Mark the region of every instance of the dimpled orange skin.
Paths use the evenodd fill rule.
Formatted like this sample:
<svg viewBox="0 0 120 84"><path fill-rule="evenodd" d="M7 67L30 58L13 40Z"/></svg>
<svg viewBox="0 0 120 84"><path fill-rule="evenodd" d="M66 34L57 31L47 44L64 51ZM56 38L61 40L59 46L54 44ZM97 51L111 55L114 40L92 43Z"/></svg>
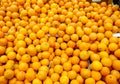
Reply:
<svg viewBox="0 0 120 84"><path fill-rule="evenodd" d="M59 84L84 84L82 83L89 84L119 84L120 74L120 48L119 50L120 44L120 39L112 35L115 33L120 32L119 27L120 29L120 15L119 6L117 5L108 4L105 2L98 3L94 2L89 2L86 0L1 0L0 7L0 84Z"/></svg>

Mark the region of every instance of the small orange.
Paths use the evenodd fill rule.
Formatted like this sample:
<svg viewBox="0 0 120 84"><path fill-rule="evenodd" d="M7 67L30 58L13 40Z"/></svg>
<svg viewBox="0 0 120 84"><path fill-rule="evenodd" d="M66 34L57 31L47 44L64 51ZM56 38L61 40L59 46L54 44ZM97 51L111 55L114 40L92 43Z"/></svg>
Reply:
<svg viewBox="0 0 120 84"><path fill-rule="evenodd" d="M41 50L45 51L49 49L49 43L48 42L44 42L42 43L41 44Z"/></svg>
<svg viewBox="0 0 120 84"><path fill-rule="evenodd" d="M102 69L102 63L98 61L93 61L90 66L91 69L94 70L98 71Z"/></svg>
<svg viewBox="0 0 120 84"><path fill-rule="evenodd" d="M25 78L29 81L31 81L35 79L36 78L36 74L34 70L32 68L28 68L25 74Z"/></svg>
<svg viewBox="0 0 120 84"><path fill-rule="evenodd" d="M44 71L43 70L39 70L37 76L37 78L41 80L45 80L47 77L47 73Z"/></svg>
<svg viewBox="0 0 120 84"><path fill-rule="evenodd" d="M60 60L61 60L59 56L57 56L53 58L53 64L55 65L60 64Z"/></svg>
<svg viewBox="0 0 120 84"><path fill-rule="evenodd" d="M100 60L100 56L97 54L93 54L91 55L90 56L90 60L93 61L98 60L99 61Z"/></svg>
<svg viewBox="0 0 120 84"><path fill-rule="evenodd" d="M6 49L4 48L6 47L0 46L0 55L4 54Z"/></svg>
<svg viewBox="0 0 120 84"><path fill-rule="evenodd" d="M34 70L39 70L40 66L41 66L40 62L33 62L31 66Z"/></svg>
<svg viewBox="0 0 120 84"><path fill-rule="evenodd" d="M49 32L50 36L56 36L57 34L57 29L53 27L51 28L49 28Z"/></svg>
<svg viewBox="0 0 120 84"><path fill-rule="evenodd" d="M120 19L118 19L115 21L115 25L118 27L120 27Z"/></svg>
<svg viewBox="0 0 120 84"><path fill-rule="evenodd" d="M120 60L113 60L113 61L112 65L113 69L118 70L120 70L120 67L117 66L120 64Z"/></svg>
<svg viewBox="0 0 120 84"><path fill-rule="evenodd" d="M19 66L19 70L24 71L26 71L28 68L28 64L24 62L20 62Z"/></svg>
<svg viewBox="0 0 120 84"><path fill-rule="evenodd" d="M31 58L29 54L25 54L21 57L21 61L29 63L27 62L30 62L31 59L29 58Z"/></svg>
<svg viewBox="0 0 120 84"><path fill-rule="evenodd" d="M108 57L108 53L105 51L101 51L100 53L99 51L100 58Z"/></svg>
<svg viewBox="0 0 120 84"><path fill-rule="evenodd" d="M80 72L80 75L85 79L90 77L91 75L91 73L89 69L86 69L82 68Z"/></svg>
<svg viewBox="0 0 120 84"><path fill-rule="evenodd" d="M80 59L84 60L88 60L89 59L89 55L87 51L81 51L79 57L80 55Z"/></svg>
<svg viewBox="0 0 120 84"><path fill-rule="evenodd" d="M5 55L1 55L0 59L0 63L6 63L8 61L8 57Z"/></svg>
<svg viewBox="0 0 120 84"><path fill-rule="evenodd" d="M37 78L35 78L32 82L32 84L42 84L42 81Z"/></svg>
<svg viewBox="0 0 120 84"><path fill-rule="evenodd" d="M100 72L102 76L108 76L106 75L110 74L110 69L107 67L102 67L101 71Z"/></svg>
<svg viewBox="0 0 120 84"><path fill-rule="evenodd" d="M60 83L63 84L69 84L69 78L66 76L61 76L60 79Z"/></svg>
<svg viewBox="0 0 120 84"><path fill-rule="evenodd" d="M106 83L110 84L115 83L113 84L117 84L117 80L115 76L110 74L106 76L105 79Z"/></svg>
<svg viewBox="0 0 120 84"><path fill-rule="evenodd" d="M85 78L85 84L95 84L95 79L91 78L87 78L86 80Z"/></svg>
<svg viewBox="0 0 120 84"><path fill-rule="evenodd" d="M110 67L112 64L112 60L109 58L105 57L101 59L101 61L102 65L106 67Z"/></svg>
<svg viewBox="0 0 120 84"><path fill-rule="evenodd" d="M14 71L10 69L7 69L4 73L4 77L7 79L12 79L14 76Z"/></svg>
<svg viewBox="0 0 120 84"><path fill-rule="evenodd" d="M88 66L88 61L82 61L81 59L80 63L80 67L83 68L87 68Z"/></svg>
<svg viewBox="0 0 120 84"><path fill-rule="evenodd" d="M36 35L38 38L41 38L45 36L45 34L43 30L39 30Z"/></svg>
<svg viewBox="0 0 120 84"><path fill-rule="evenodd" d="M107 48L106 44L102 43L99 43L98 45L98 49L99 51L103 51L107 49Z"/></svg>
<svg viewBox="0 0 120 84"><path fill-rule="evenodd" d="M8 41L6 38L0 38L0 46L6 46Z"/></svg>
<svg viewBox="0 0 120 84"><path fill-rule="evenodd" d="M27 48L27 50L26 50L29 55L34 56L35 56L37 52L35 47L33 45L29 45Z"/></svg>
<svg viewBox="0 0 120 84"><path fill-rule="evenodd" d="M81 38L82 41L85 42L89 42L89 36L85 35L84 34Z"/></svg>
<svg viewBox="0 0 120 84"><path fill-rule="evenodd" d="M76 80L74 79L69 83L72 84L78 84L80 83Z"/></svg>
<svg viewBox="0 0 120 84"><path fill-rule="evenodd" d="M85 16L81 16L80 21L84 24L86 24L88 22L88 18Z"/></svg>
<svg viewBox="0 0 120 84"><path fill-rule="evenodd" d="M72 66L72 70L74 70L76 72L80 72L80 68L81 69L79 65L76 64Z"/></svg>
<svg viewBox="0 0 120 84"><path fill-rule="evenodd" d="M91 73L91 77L96 80L97 80L97 81L101 79L101 77L102 77L100 72L96 71L92 71Z"/></svg>
<svg viewBox="0 0 120 84"><path fill-rule="evenodd" d="M49 60L47 59L43 59L40 61L42 65L48 66L49 64Z"/></svg>
<svg viewBox="0 0 120 84"><path fill-rule="evenodd" d="M48 59L50 57L50 53L46 51L45 51L41 53L41 57L44 58Z"/></svg>
<svg viewBox="0 0 120 84"><path fill-rule="evenodd" d="M117 80L118 79L120 78L120 74L119 71L115 70L112 70L111 73L112 75L116 76Z"/></svg>
<svg viewBox="0 0 120 84"><path fill-rule="evenodd" d="M51 75L51 80L55 82L57 82L58 81L60 77L59 74L55 73L54 73L52 74Z"/></svg>
<svg viewBox="0 0 120 84"><path fill-rule="evenodd" d="M118 45L115 43L110 43L108 47L110 51L114 51L118 49Z"/></svg>
<svg viewBox="0 0 120 84"><path fill-rule="evenodd" d="M22 40L18 40L20 41L17 41L16 45L18 48L22 47L26 47L26 42Z"/></svg>
<svg viewBox="0 0 120 84"><path fill-rule="evenodd" d="M95 33L91 33L89 36L90 40L93 41L97 39L97 34Z"/></svg>
<svg viewBox="0 0 120 84"><path fill-rule="evenodd" d="M116 49L118 50L115 50L114 55L118 58L120 58L120 54L118 53L120 53L120 49Z"/></svg>
<svg viewBox="0 0 120 84"><path fill-rule="evenodd" d="M75 79L77 75L78 74L74 71L72 70L70 71L69 71L67 76L68 76L69 79Z"/></svg>
<svg viewBox="0 0 120 84"><path fill-rule="evenodd" d="M14 52L9 52L7 55L8 59L13 60L16 58L16 53Z"/></svg>
<svg viewBox="0 0 120 84"><path fill-rule="evenodd" d="M18 71L16 75L16 78L21 81L22 80L26 79L25 78L25 72L23 71Z"/></svg>
<svg viewBox="0 0 120 84"><path fill-rule="evenodd" d="M59 74L62 73L63 69L64 68L60 65L56 65L54 68L54 71Z"/></svg>
<svg viewBox="0 0 120 84"><path fill-rule="evenodd" d="M75 42L71 40L69 42L68 40L67 46L73 48L75 47Z"/></svg>
<svg viewBox="0 0 120 84"><path fill-rule="evenodd" d="M65 51L68 56L71 56L73 53L73 48L68 47L68 49L67 47Z"/></svg>
<svg viewBox="0 0 120 84"><path fill-rule="evenodd" d="M63 69L66 71L70 71L72 68L72 64L69 62L65 62L63 65Z"/></svg>
<svg viewBox="0 0 120 84"><path fill-rule="evenodd" d="M74 34L75 30L73 26L68 26L66 29L66 33L72 35L70 34Z"/></svg>
<svg viewBox="0 0 120 84"><path fill-rule="evenodd" d="M74 64L78 64L80 60L79 57L75 56L74 55L71 59L71 63Z"/></svg>

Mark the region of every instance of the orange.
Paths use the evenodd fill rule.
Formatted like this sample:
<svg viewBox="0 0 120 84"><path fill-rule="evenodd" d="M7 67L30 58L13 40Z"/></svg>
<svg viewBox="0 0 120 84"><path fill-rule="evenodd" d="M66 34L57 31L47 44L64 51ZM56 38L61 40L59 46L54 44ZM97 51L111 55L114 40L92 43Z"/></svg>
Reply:
<svg viewBox="0 0 120 84"><path fill-rule="evenodd" d="M13 60L8 60L4 67L6 68L4 69L13 69L15 67L13 67L15 63L14 62Z"/></svg>
<svg viewBox="0 0 120 84"><path fill-rule="evenodd" d="M100 58L108 57L108 53L105 51L101 51L100 53L99 51Z"/></svg>
<svg viewBox="0 0 120 84"><path fill-rule="evenodd" d="M115 43L110 43L108 47L110 51L114 51L118 49L118 45Z"/></svg>
<svg viewBox="0 0 120 84"><path fill-rule="evenodd" d="M76 42L76 40L77 42L79 38L77 34L72 34L71 36L71 40Z"/></svg>
<svg viewBox="0 0 120 84"><path fill-rule="evenodd" d="M118 70L120 70L120 67L117 66L120 64L120 60L113 60L113 61L112 65L113 69Z"/></svg>
<svg viewBox="0 0 120 84"><path fill-rule="evenodd" d="M79 57L75 56L74 55L71 59L71 63L74 64L78 64L80 60Z"/></svg>
<svg viewBox="0 0 120 84"><path fill-rule="evenodd" d="M118 19L115 21L115 25L118 27L120 27L120 19Z"/></svg>
<svg viewBox="0 0 120 84"><path fill-rule="evenodd" d="M101 77L102 77L100 72L96 71L92 71L91 73L91 77L96 80L97 80L97 81L101 79Z"/></svg>
<svg viewBox="0 0 120 84"><path fill-rule="evenodd" d="M35 78L32 82L32 84L42 84L42 81L37 78Z"/></svg>
<svg viewBox="0 0 120 84"><path fill-rule="evenodd" d="M89 42L90 40L89 41L89 36L85 35L83 35L81 39L83 42Z"/></svg>
<svg viewBox="0 0 120 84"><path fill-rule="evenodd" d="M110 69L107 67L102 67L101 71L100 72L102 76L108 76L106 75L110 74Z"/></svg>
<svg viewBox="0 0 120 84"><path fill-rule="evenodd" d="M44 37L45 33L43 30L39 30L36 35L39 39L40 38Z"/></svg>
<svg viewBox="0 0 120 84"><path fill-rule="evenodd" d="M94 70L98 71L101 70L103 65L101 65L103 64L98 61L93 61L90 66L91 69Z"/></svg>
<svg viewBox="0 0 120 84"><path fill-rule="evenodd" d="M22 47L26 47L26 42L22 40L18 40L20 41L17 41L16 45L18 48Z"/></svg>
<svg viewBox="0 0 120 84"><path fill-rule="evenodd" d="M115 70L112 70L111 72L112 76L113 74L118 80L120 77L119 71Z"/></svg>
<svg viewBox="0 0 120 84"><path fill-rule="evenodd" d="M34 70L32 68L28 68L25 74L25 78L29 81L31 81L35 79L36 78L36 74Z"/></svg>
<svg viewBox="0 0 120 84"><path fill-rule="evenodd" d="M3 84L7 84L8 81L7 80L4 76L0 76L0 83Z"/></svg>
<svg viewBox="0 0 120 84"><path fill-rule="evenodd" d="M76 72L80 72L80 68L81 69L79 65L75 64L72 66L72 70L74 70Z"/></svg>
<svg viewBox="0 0 120 84"><path fill-rule="evenodd" d="M49 28L49 32L50 36L56 36L57 34L57 29L53 27L51 28Z"/></svg>
<svg viewBox="0 0 120 84"><path fill-rule="evenodd" d="M96 54L92 54L91 56L90 54L90 60L93 61L97 60L98 62L100 59L100 55Z"/></svg>
<svg viewBox="0 0 120 84"><path fill-rule="evenodd" d="M16 58L16 53L14 52L9 52L7 55L8 59L13 60Z"/></svg>
<svg viewBox="0 0 120 84"><path fill-rule="evenodd" d="M39 72L38 70L37 78L40 80L45 80L47 77L47 73L45 71L41 70Z"/></svg>
<svg viewBox="0 0 120 84"><path fill-rule="evenodd" d="M73 53L73 48L68 47L68 49L67 47L65 51L68 56L71 56Z"/></svg>
<svg viewBox="0 0 120 84"><path fill-rule="evenodd" d="M8 40L4 38L0 38L0 46L6 46L8 41L6 41Z"/></svg>
<svg viewBox="0 0 120 84"><path fill-rule="evenodd" d="M113 84L111 83L117 84L117 80L115 76L110 74L105 77L105 82L109 84Z"/></svg>
<svg viewBox="0 0 120 84"><path fill-rule="evenodd" d="M60 77L59 74L55 73L54 73L52 74L51 75L51 80L55 82L57 82L58 81Z"/></svg>
<svg viewBox="0 0 120 84"><path fill-rule="evenodd" d="M0 59L0 63L6 63L8 61L8 57L5 55L1 55Z"/></svg>
<svg viewBox="0 0 120 84"><path fill-rule="evenodd" d="M84 60L88 60L89 59L89 55L87 51L81 51L79 57L80 55L80 59Z"/></svg>
<svg viewBox="0 0 120 84"><path fill-rule="evenodd" d="M66 71L70 71L72 68L72 64L69 62L65 62L63 65L63 69Z"/></svg>
<svg viewBox="0 0 120 84"><path fill-rule="evenodd" d="M81 84L83 84L84 80L82 77L83 76L77 75L76 80Z"/></svg>
<svg viewBox="0 0 120 84"><path fill-rule="evenodd" d="M75 79L77 75L78 74L74 71L72 70L70 71L69 71L67 76L68 76L69 79Z"/></svg>
<svg viewBox="0 0 120 84"><path fill-rule="evenodd" d="M33 62L31 66L34 70L39 70L40 66L41 66L40 62Z"/></svg>
<svg viewBox="0 0 120 84"><path fill-rule="evenodd" d="M4 77L7 79L12 79L14 76L14 71L10 69L7 69L4 73Z"/></svg>
<svg viewBox="0 0 120 84"><path fill-rule="evenodd" d="M0 32L0 38L3 38L4 36L4 34L1 30Z"/></svg>
<svg viewBox="0 0 120 84"><path fill-rule="evenodd" d="M61 60L59 56L57 56L53 58L53 64L55 65L60 64L60 60Z"/></svg>
<svg viewBox="0 0 120 84"><path fill-rule="evenodd" d="M25 54L21 57L21 61L29 63L27 62L30 62L31 59L29 58L31 58L29 54Z"/></svg>
<svg viewBox="0 0 120 84"><path fill-rule="evenodd" d="M42 43L41 44L41 50L45 51L49 49L49 43L48 42L44 42Z"/></svg>
<svg viewBox="0 0 120 84"><path fill-rule="evenodd" d="M91 41L95 41L97 38L97 34L95 33L91 33L89 36L89 37Z"/></svg>
<svg viewBox="0 0 120 84"><path fill-rule="evenodd" d="M90 46L90 50L95 51L97 50L97 44L96 43L92 43Z"/></svg>
<svg viewBox="0 0 120 84"><path fill-rule="evenodd" d="M71 40L69 42L68 40L67 46L73 48L75 47L75 42Z"/></svg>
<svg viewBox="0 0 120 84"><path fill-rule="evenodd" d="M80 72L80 75L85 79L89 78L91 75L91 73L89 69L86 69L82 68Z"/></svg>
<svg viewBox="0 0 120 84"><path fill-rule="evenodd" d="M48 59L50 57L50 53L46 51L45 51L41 53L41 57L44 58Z"/></svg>
<svg viewBox="0 0 120 84"><path fill-rule="evenodd" d="M39 68L39 71L45 71L47 74L49 72L49 68L47 66L43 65Z"/></svg>
<svg viewBox="0 0 120 84"><path fill-rule="evenodd" d="M54 68L54 71L59 74L62 73L63 69L64 68L60 65L56 65Z"/></svg>
<svg viewBox="0 0 120 84"><path fill-rule="evenodd" d="M80 50L79 49L75 49L73 52L74 57L75 56L79 56Z"/></svg>
<svg viewBox="0 0 120 84"><path fill-rule="evenodd" d="M25 72L23 71L18 71L16 75L16 78L21 81L22 80L26 79L25 78Z"/></svg>
<svg viewBox="0 0 120 84"><path fill-rule="evenodd" d="M75 30L73 26L68 26L66 29L66 33L71 35L72 34L76 33L75 32Z"/></svg>
<svg viewBox="0 0 120 84"><path fill-rule="evenodd" d="M78 84L80 83L76 80L74 79L69 83L72 84Z"/></svg>
<svg viewBox="0 0 120 84"><path fill-rule="evenodd" d="M95 79L91 78L87 78L86 80L85 78L85 84L95 84Z"/></svg>
<svg viewBox="0 0 120 84"><path fill-rule="evenodd" d="M81 59L80 63L80 67L83 68L87 68L88 66L88 61L82 61Z"/></svg>
<svg viewBox="0 0 120 84"><path fill-rule="evenodd" d="M79 47L79 49L85 51L89 49L90 45L90 43L82 42L78 45Z"/></svg>
<svg viewBox="0 0 120 84"><path fill-rule="evenodd" d="M102 65L106 67L110 67L112 64L112 60L109 58L105 57L101 59L101 61Z"/></svg>
<svg viewBox="0 0 120 84"><path fill-rule="evenodd" d="M6 49L4 48L6 47L0 46L0 55L4 54Z"/></svg>
<svg viewBox="0 0 120 84"><path fill-rule="evenodd" d="M30 45L26 48L28 49L26 50L29 55L34 56L37 54L36 48L34 46Z"/></svg>
<svg viewBox="0 0 120 84"><path fill-rule="evenodd" d="M46 66L49 65L49 60L47 59L43 59L39 62L41 62L41 64Z"/></svg>
<svg viewBox="0 0 120 84"><path fill-rule="evenodd" d="M110 31L108 30L112 30L113 26L113 24L107 22L107 23L104 24L104 26L105 30Z"/></svg>
<svg viewBox="0 0 120 84"><path fill-rule="evenodd" d="M118 53L120 53L120 49L116 49L118 50L115 50L114 55L119 58L120 58L120 54Z"/></svg>
<svg viewBox="0 0 120 84"><path fill-rule="evenodd" d="M19 70L24 71L26 71L28 68L28 64L24 62L20 62L19 67L18 65L19 69Z"/></svg>
<svg viewBox="0 0 120 84"><path fill-rule="evenodd" d="M88 18L86 16L82 16L81 15L80 20L83 24L86 24L88 22Z"/></svg>
<svg viewBox="0 0 120 84"><path fill-rule="evenodd" d="M52 80L48 77L43 81L43 84L53 84Z"/></svg>
<svg viewBox="0 0 120 84"><path fill-rule="evenodd" d="M107 47L105 43L99 43L98 45L98 49L99 51L103 51L107 49Z"/></svg>
<svg viewBox="0 0 120 84"><path fill-rule="evenodd" d="M69 84L69 78L66 76L61 76L60 79L60 83L63 84Z"/></svg>

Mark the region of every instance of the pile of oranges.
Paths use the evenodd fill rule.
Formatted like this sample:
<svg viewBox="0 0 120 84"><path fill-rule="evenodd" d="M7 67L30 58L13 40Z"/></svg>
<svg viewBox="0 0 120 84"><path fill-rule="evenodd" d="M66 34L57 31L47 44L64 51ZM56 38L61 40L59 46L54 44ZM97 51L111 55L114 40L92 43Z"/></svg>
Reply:
<svg viewBox="0 0 120 84"><path fill-rule="evenodd" d="M113 34L119 32L120 24L120 15L119 6L117 5L106 4L106 1L99 4L94 2L92 3L88 2L85 0L0 0L0 84L119 84L120 82L120 38L114 37Z"/></svg>

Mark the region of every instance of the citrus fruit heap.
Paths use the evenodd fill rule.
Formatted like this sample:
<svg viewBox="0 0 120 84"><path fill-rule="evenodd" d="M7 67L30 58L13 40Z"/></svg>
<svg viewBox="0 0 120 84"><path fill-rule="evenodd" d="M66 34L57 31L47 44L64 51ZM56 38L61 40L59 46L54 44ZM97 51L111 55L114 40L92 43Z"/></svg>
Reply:
<svg viewBox="0 0 120 84"><path fill-rule="evenodd" d="M112 5L105 2L101 2L100 4L93 2L91 3L85 0L1 0L0 3L0 84L119 84L120 82L120 38L114 37L113 34L119 32L120 24L120 13L118 5Z"/></svg>

